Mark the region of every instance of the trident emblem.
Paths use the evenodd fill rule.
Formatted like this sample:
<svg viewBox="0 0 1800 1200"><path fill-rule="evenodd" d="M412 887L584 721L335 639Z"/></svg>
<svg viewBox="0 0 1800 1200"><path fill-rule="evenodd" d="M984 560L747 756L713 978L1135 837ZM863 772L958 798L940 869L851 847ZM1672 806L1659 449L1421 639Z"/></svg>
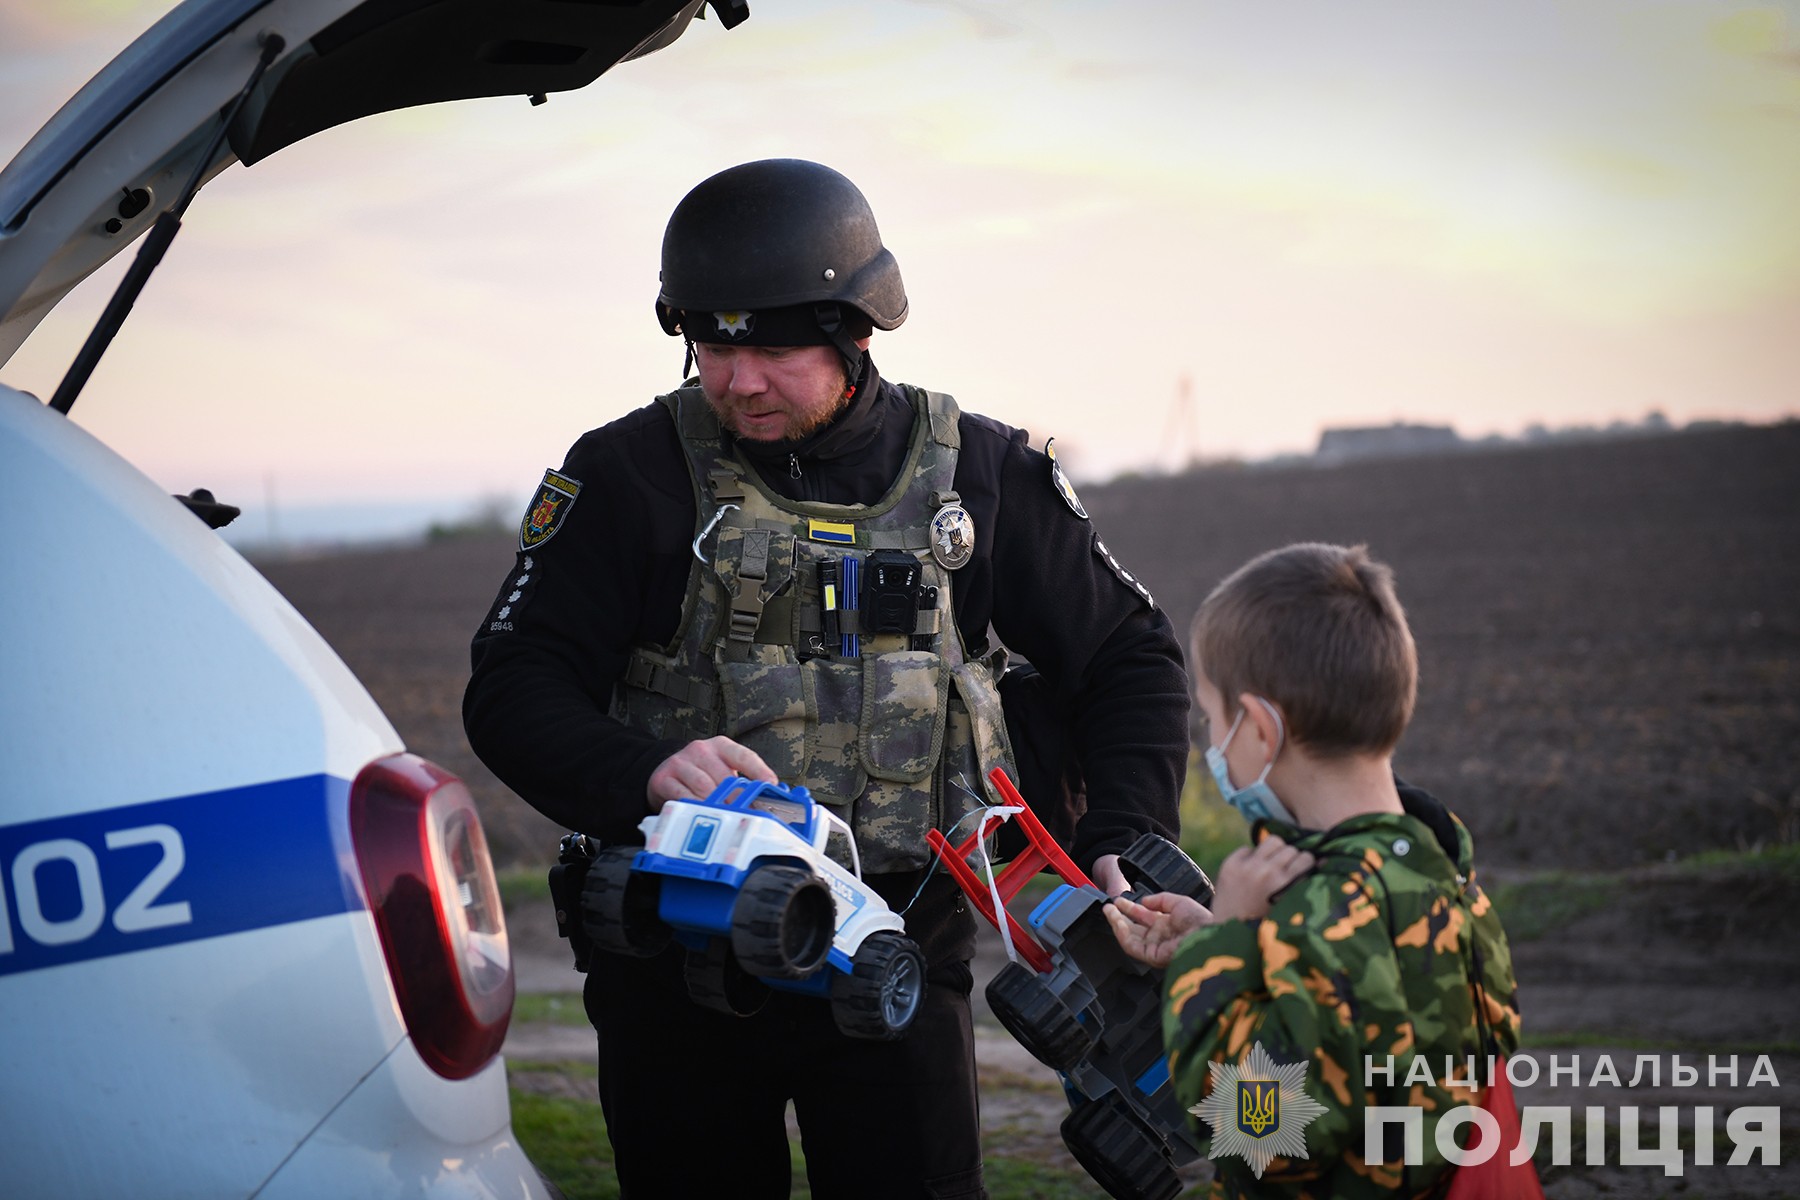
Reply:
<svg viewBox="0 0 1800 1200"><path fill-rule="evenodd" d="M1280 1122L1280 1082L1275 1080L1238 1081L1239 1114L1237 1124L1240 1131L1258 1139Z"/></svg>

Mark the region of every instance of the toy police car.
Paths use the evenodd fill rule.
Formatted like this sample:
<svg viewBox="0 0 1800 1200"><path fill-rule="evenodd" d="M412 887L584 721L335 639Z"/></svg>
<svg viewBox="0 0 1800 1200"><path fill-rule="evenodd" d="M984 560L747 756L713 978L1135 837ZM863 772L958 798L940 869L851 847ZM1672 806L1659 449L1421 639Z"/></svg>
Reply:
<svg viewBox="0 0 1800 1200"><path fill-rule="evenodd" d="M837 1026L847 1035L880 1040L897 1038L911 1026L923 999L926 975L920 950L904 933L904 921L862 880L853 837L843 821L813 800L807 790L730 777L705 799L669 802L641 823L646 845L612 847L599 851L587 869L580 902L586 934L596 946L616 953L646 956L662 951L674 938L687 948L686 983L695 1002L743 1016L759 1008L770 987L829 999ZM826 853L834 831L847 841L853 867L848 871Z"/></svg>
<svg viewBox="0 0 1800 1200"><path fill-rule="evenodd" d="M1004 933L1015 955L991 980L985 992L991 1010L1016 1041L1062 1077L1072 1108L1060 1131L1076 1161L1116 1200L1171 1200L1181 1189L1176 1169L1198 1160L1202 1150L1175 1095L1163 1048L1161 1014L1162 972L1127 956L1119 946L1102 911L1109 898L1075 866L1025 804L1002 771L989 773L1025 834L1026 846L995 879L982 880L966 861L999 818L986 817L964 843L953 845L936 830L927 839L977 908ZM1170 890L1210 903L1212 882L1176 844L1147 833L1120 855L1119 865L1137 896ZM1048 868L1064 880L1030 914L1025 928L1004 907L1032 877Z"/></svg>
<svg viewBox="0 0 1800 1200"><path fill-rule="evenodd" d="M464 785L405 748L369 695L315 631L208 525L232 514L205 496L177 500L65 416L105 337L92 341L50 403L0 386L0 599L12 623L0 657L0 1192L7 1196L542 1197L545 1189L511 1133L501 1049L515 994L508 938L480 821ZM364 114L436 100L578 88L618 61L673 40L700 4L650 0L631 6L467 0L425 5L339 0L186 0L98 75L0 173L0 366L76 283L152 228L140 264L160 256L179 224L175 210L212 174ZM99 331L109 336L132 299L122 291ZM195 346L229 334L196 330Z"/></svg>

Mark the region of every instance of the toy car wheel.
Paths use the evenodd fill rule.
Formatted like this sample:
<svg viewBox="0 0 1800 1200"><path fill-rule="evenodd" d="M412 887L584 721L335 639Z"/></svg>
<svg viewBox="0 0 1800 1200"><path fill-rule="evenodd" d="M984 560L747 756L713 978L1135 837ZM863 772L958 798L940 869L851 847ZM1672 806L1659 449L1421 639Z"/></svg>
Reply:
<svg viewBox="0 0 1800 1200"><path fill-rule="evenodd" d="M745 880L733 907L730 943L741 966L752 975L775 979L800 979L810 975L825 963L835 931L835 904L827 885L811 872L791 866L767 865L755 869Z"/></svg>
<svg viewBox="0 0 1800 1200"><path fill-rule="evenodd" d="M587 868L581 899L584 929L595 946L614 953L642 957L658 954L670 943L672 932L659 916L660 881L656 876L632 870L637 848L623 846L604 849Z"/></svg>
<svg viewBox="0 0 1800 1200"><path fill-rule="evenodd" d="M1162 1141L1131 1111L1126 1101L1115 1091L1080 1105L1061 1124L1061 1135L1070 1152L1093 1179L1115 1200L1171 1200L1181 1191L1181 1182L1166 1154Z"/></svg>
<svg viewBox="0 0 1800 1200"><path fill-rule="evenodd" d="M1119 867L1139 896L1159 892L1170 892L1191 897L1203 905L1210 904L1213 894L1213 883L1202 869L1176 844L1154 833L1145 833L1120 856Z"/></svg>
<svg viewBox="0 0 1800 1200"><path fill-rule="evenodd" d="M986 989L988 1003L995 1016L1013 1037L1041 1062L1057 1071L1067 1071L1079 1062L1093 1046L1093 1038L1077 1017L1039 974L1023 963L1009 962L995 976Z"/></svg>
<svg viewBox="0 0 1800 1200"><path fill-rule="evenodd" d="M849 1036L874 1040L891 1040L900 1037L910 1026L922 1007L926 986L923 956L912 940L890 932L871 933L856 951L851 972L837 974L832 978L831 999L834 1018L840 1031Z"/></svg>
<svg viewBox="0 0 1800 1200"><path fill-rule="evenodd" d="M710 938L704 950L688 949L684 968L685 980L690 997L699 1005L735 1016L748 1016L759 1010L771 994L768 985L746 971L737 961L727 941L722 938Z"/></svg>

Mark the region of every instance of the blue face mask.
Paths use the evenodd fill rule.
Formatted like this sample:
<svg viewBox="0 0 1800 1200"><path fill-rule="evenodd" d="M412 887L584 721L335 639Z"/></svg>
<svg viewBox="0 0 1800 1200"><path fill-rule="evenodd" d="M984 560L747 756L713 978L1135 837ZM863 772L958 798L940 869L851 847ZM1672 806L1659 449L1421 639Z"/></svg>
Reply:
<svg viewBox="0 0 1800 1200"><path fill-rule="evenodd" d="M1205 753L1206 762L1216 781L1221 797L1251 823L1261 819L1269 819L1295 825L1295 820L1268 785L1266 779L1285 741L1285 728L1278 710L1261 697L1253 697L1266 708L1276 722L1278 735L1275 752L1256 780L1240 788L1232 784L1224 753L1241 724L1245 710L1240 710L1221 746L1209 746Z"/></svg>

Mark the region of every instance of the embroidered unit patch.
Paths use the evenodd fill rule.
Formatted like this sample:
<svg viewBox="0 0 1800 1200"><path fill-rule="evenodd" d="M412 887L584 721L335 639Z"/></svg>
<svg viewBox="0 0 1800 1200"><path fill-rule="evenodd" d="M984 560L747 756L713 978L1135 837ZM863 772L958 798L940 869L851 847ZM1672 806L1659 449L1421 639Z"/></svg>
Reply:
<svg viewBox="0 0 1800 1200"><path fill-rule="evenodd" d="M556 533L566 519L582 486L581 482L554 470L547 470L536 496L521 523L520 532L520 550L529 550L540 546Z"/></svg>

